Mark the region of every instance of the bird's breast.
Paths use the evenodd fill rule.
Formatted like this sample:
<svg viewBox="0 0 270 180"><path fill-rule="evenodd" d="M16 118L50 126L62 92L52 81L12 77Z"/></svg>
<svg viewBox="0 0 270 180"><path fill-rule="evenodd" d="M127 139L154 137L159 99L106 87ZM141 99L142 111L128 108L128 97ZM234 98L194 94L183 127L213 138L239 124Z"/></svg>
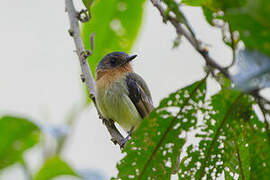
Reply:
<svg viewBox="0 0 270 180"><path fill-rule="evenodd" d="M126 85L125 76L121 76L123 77L115 78L113 81L111 80L106 83L102 82L103 83L97 82L96 91L96 96L97 104L103 116L107 119L111 119L117 122L121 127L127 131L129 131L132 127L136 127L139 123L141 120L141 118L135 106L128 96L128 90Z"/></svg>

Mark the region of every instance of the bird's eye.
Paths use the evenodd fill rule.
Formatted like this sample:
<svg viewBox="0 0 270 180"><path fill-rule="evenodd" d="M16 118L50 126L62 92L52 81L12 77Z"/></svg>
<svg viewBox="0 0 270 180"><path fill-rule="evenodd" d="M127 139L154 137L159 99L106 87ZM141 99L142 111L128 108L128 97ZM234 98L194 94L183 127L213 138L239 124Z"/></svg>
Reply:
<svg viewBox="0 0 270 180"><path fill-rule="evenodd" d="M111 64L111 65L115 66L117 62L116 58L111 58L110 62Z"/></svg>

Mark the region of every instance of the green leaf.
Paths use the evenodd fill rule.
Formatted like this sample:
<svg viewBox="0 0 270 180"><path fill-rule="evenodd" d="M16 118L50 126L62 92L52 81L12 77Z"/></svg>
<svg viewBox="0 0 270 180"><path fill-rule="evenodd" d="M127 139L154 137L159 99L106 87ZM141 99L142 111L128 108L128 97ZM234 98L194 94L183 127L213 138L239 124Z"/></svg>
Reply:
<svg viewBox="0 0 270 180"><path fill-rule="evenodd" d="M226 130L228 122L233 111L239 99L239 93L237 92L230 93L227 91L221 91L220 93L212 97L211 105L209 109L213 109L212 111L207 109L204 113L204 124L200 130L201 132L196 135L197 138L202 138L198 145L194 144L190 145L187 149L187 155L182 160L180 166L179 177L183 179L190 178L200 179L205 176L209 178L216 178L220 176L224 168L223 163L224 158L223 156L224 150L220 144L222 143L220 139L224 134L223 131Z"/></svg>
<svg viewBox="0 0 270 180"><path fill-rule="evenodd" d="M213 26L213 19L221 19L229 23L232 31L238 31L240 35L240 38L244 43L247 48L257 50L270 56L270 21L269 23L270 15L270 2L267 0L228 0L224 1L216 0L184 0L184 4L195 6L202 6L205 15L208 22Z"/></svg>
<svg viewBox="0 0 270 180"><path fill-rule="evenodd" d="M97 64L107 53L114 51L120 51L129 52L138 34L142 19L143 11L143 5L145 0L106 0L100 0L95 3L91 9L92 19L88 22L83 24L82 32L83 38L84 43L87 49L90 49L90 35L95 32L95 46L94 50L93 55L88 58L91 70L94 74Z"/></svg>
<svg viewBox="0 0 270 180"><path fill-rule="evenodd" d="M127 145L123 151L127 154L117 166L119 172L117 178L125 179L129 178L142 179L170 179L171 174L173 171L177 171L177 160L179 157L180 151L186 141L185 137L185 133L191 130L192 127L196 127L197 123L197 118L196 116L200 109L200 105L202 105L204 101L206 90L206 84L205 79L192 84L171 94L166 98L161 101L159 106L149 115L149 117L143 120L140 126L135 132L131 140Z"/></svg>
<svg viewBox="0 0 270 180"><path fill-rule="evenodd" d="M204 178L211 179L218 179L224 173L226 179L234 179L238 177L241 179L269 179L270 175L269 171L270 165L270 154L268 153L270 149L269 142L264 124L260 122L252 108L254 101L250 96L234 91L227 89L223 89L217 94L211 97L211 102L204 113L204 122L196 135L199 141L198 145L194 143L187 147L187 155L182 158L180 165L179 178L184 179L200 179Z"/></svg>
<svg viewBox="0 0 270 180"><path fill-rule="evenodd" d="M213 14L211 10L206 7L202 6L202 9L205 17L208 23L213 26L214 25L213 22Z"/></svg>
<svg viewBox="0 0 270 180"><path fill-rule="evenodd" d="M255 113L253 115L252 113L252 118L249 123L249 128L248 141L250 164L249 170L250 172L250 179L255 179L266 180L270 179L270 170L269 172L270 166L270 139L269 128L267 131L265 124L260 121L259 120Z"/></svg>
<svg viewBox="0 0 270 180"><path fill-rule="evenodd" d="M56 157L52 157L45 162L42 167L34 178L34 180L45 180L52 179L58 176L68 175L78 177L78 176L70 166L58 156L54 156Z"/></svg>
<svg viewBox="0 0 270 180"><path fill-rule="evenodd" d="M191 6L200 6L202 4L203 0L182 0L181 3Z"/></svg>
<svg viewBox="0 0 270 180"><path fill-rule="evenodd" d="M266 54L270 56L270 25L269 21L270 17L270 2L267 0L258 0L256 1L252 0L248 0L246 4L238 8L228 9L224 16L225 21L228 21L233 31L238 31L240 34L240 39L244 42L246 47L250 49L254 49Z"/></svg>
<svg viewBox="0 0 270 180"><path fill-rule="evenodd" d="M0 170L4 168L17 162L22 160L22 156L24 152L28 149L32 147L39 142L40 133L39 129L35 124L28 120L24 118L11 116L3 116L0 120Z"/></svg>

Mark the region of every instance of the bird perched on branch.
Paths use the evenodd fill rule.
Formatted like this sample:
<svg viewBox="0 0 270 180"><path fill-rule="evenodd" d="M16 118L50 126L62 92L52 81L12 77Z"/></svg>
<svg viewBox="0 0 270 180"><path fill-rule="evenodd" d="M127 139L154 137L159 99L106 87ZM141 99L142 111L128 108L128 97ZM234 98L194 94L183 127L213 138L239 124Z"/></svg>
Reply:
<svg viewBox="0 0 270 180"><path fill-rule="evenodd" d="M151 95L146 83L145 82L142 77L135 73L130 63L137 55L130 56L123 52L113 52L106 55L99 63L96 70L96 99L97 105L103 117L107 119L118 123L128 134L128 135L123 141L124 144L128 139L131 134L139 125L143 118L149 114L153 109L153 105Z"/></svg>

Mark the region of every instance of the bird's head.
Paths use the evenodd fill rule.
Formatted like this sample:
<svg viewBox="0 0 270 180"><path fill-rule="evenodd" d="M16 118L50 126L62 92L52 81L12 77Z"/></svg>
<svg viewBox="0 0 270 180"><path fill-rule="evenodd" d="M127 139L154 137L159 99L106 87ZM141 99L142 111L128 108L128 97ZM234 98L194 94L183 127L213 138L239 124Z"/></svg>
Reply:
<svg viewBox="0 0 270 180"><path fill-rule="evenodd" d="M107 54L99 63L97 67L96 71L101 70L107 70L120 68L124 68L128 66L130 66L130 62L135 58L136 58L137 55L134 55L130 56L126 53L122 52L113 52L108 54Z"/></svg>

